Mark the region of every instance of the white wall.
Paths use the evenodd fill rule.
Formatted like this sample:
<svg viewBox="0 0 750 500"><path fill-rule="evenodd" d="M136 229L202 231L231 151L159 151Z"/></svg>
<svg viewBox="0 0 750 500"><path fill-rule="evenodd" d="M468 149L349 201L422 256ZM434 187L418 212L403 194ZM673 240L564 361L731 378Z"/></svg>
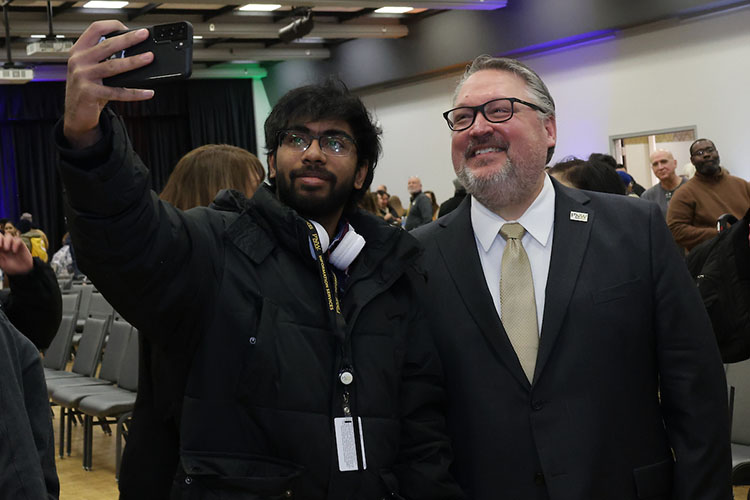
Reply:
<svg viewBox="0 0 750 500"><path fill-rule="evenodd" d="M557 104L558 124L558 143L553 163L567 155L586 157L592 152L610 152L609 136L697 125L698 136L715 140L723 162L736 175L750 179L750 162L745 147L750 109L750 8L741 8L732 12L620 34L616 38L594 44L524 59L545 80ZM450 108L450 99L458 74L412 85L368 93L363 100L375 113L384 130L384 154L375 174L374 185L386 183L391 193L407 200L406 181L411 174L421 176L425 188L435 191L440 202L452 195L453 170L450 161L449 133L440 113Z"/></svg>

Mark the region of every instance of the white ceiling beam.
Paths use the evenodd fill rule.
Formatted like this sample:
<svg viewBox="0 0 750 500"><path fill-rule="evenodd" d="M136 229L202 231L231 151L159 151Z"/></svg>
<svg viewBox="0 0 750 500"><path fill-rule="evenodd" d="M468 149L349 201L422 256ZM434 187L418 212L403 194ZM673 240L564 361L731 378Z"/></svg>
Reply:
<svg viewBox="0 0 750 500"><path fill-rule="evenodd" d="M368 24L328 23L316 22L313 31L307 36L331 39L370 38L400 38L408 35L408 27L403 25L387 24ZM204 39L217 38L262 39L277 38L279 29L287 24L232 22L223 22L216 21L204 23L193 23L194 35L202 35ZM47 21L37 20L16 19L10 22L12 37L29 37L33 34L45 34L48 30ZM60 35L71 38L77 38L90 23L79 21L56 21L54 23L54 33Z"/></svg>
<svg viewBox="0 0 750 500"><path fill-rule="evenodd" d="M303 0L274 0L275 3L285 6L297 6L302 5L310 7L350 7L377 8L387 6L409 6L414 8L447 9L492 10L503 8L507 5L507 0ZM226 0L180 0L180 3L227 4ZM246 0L241 3L271 3L267 0Z"/></svg>
<svg viewBox="0 0 750 500"><path fill-rule="evenodd" d="M325 48L310 47L294 48L275 47L263 48L232 48L212 47L204 49L196 46L193 52L193 62L242 61L271 61L297 59L326 59L330 57L330 50ZM12 48L12 57L14 61L32 64L47 63L65 63L68 58L68 53L38 53L31 55L27 55L24 48Z"/></svg>

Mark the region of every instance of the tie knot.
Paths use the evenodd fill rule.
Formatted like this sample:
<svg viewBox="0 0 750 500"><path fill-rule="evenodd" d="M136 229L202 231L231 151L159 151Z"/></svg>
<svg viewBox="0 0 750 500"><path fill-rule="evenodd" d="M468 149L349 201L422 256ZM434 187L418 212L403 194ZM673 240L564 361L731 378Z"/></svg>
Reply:
<svg viewBox="0 0 750 500"><path fill-rule="evenodd" d="M524 228L520 223L515 222L513 223L507 223L502 226L500 230L501 235L505 240L512 239L516 239L520 240L526 232Z"/></svg>

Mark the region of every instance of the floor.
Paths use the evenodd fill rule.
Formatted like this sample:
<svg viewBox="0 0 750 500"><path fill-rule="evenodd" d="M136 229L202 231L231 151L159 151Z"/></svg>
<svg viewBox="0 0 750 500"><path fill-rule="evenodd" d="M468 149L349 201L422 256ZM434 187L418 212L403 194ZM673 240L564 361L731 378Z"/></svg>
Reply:
<svg viewBox="0 0 750 500"><path fill-rule="evenodd" d="M115 443L114 428L111 436L106 435L99 427L95 428L93 434L93 459L91 472L82 469L82 430L80 425L73 427L71 456L66 456L61 460L57 456L57 468L61 486L60 500L110 500L118 498L118 490L115 478ZM748 486L739 486L734 488L734 495L736 500L745 500L748 496ZM59 428L57 416L60 412L55 410L54 427L56 434Z"/></svg>
<svg viewBox="0 0 750 500"><path fill-rule="evenodd" d="M93 448L92 471L85 471L82 467L82 454L83 446L82 429L80 425L72 427L72 440L71 455L59 459L59 438L58 434L59 427L59 408L53 408L55 415L53 422L56 438L56 446L57 470L61 485L60 500L109 500L118 498L118 490L115 475L115 443L114 428L111 436L106 435L99 427L95 427L93 433Z"/></svg>

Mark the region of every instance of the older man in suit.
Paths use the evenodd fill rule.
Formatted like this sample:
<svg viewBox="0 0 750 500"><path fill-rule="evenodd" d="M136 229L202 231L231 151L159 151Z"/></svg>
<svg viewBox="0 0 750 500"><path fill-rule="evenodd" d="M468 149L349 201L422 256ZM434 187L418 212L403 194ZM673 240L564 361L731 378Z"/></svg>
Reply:
<svg viewBox="0 0 750 500"><path fill-rule="evenodd" d="M543 171L556 143L555 105L544 83L532 70L517 61L481 56L468 69L454 96L454 108L444 114L452 133L452 157L456 173L471 195L450 215L413 232L426 246L425 264L430 284L433 329L445 371L449 422L455 454L453 473L472 500L518 499L587 500L675 499L688 500L730 499L730 451L725 379L717 347L704 309L657 206L627 197L569 189L550 179Z"/></svg>

